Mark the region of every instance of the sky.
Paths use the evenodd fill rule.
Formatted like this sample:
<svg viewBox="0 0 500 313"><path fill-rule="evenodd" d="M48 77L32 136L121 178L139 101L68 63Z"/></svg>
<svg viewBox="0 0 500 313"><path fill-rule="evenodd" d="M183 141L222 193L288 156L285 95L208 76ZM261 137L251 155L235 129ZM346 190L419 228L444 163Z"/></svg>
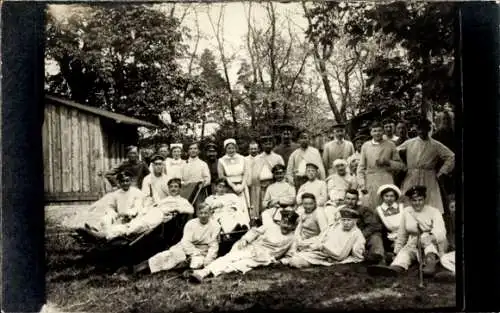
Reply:
<svg viewBox="0 0 500 313"><path fill-rule="evenodd" d="M201 3L164 3L155 6L160 10L169 13L173 5L175 5L175 15L180 18L185 12L186 14L181 24L190 28L193 36L196 35L196 20L197 18L201 32L201 38L198 45L197 54L199 55L207 48L213 51L217 57L217 42L210 23L209 14L215 24L221 11L223 14L224 29L225 53L229 56L234 56L234 60L229 69L230 81L235 84L241 59L247 57L243 48L244 44L244 37L248 29L247 24L247 18L249 7L249 2L231 2L229 3L215 3L211 4ZM307 26L307 21L303 15L303 10L301 4L297 2L288 4L275 2L274 4L278 22L281 27L287 27L287 17L292 20L291 26L293 30L302 36L303 31ZM256 25L265 25L268 19L266 9L263 4L257 3L252 3L251 8L251 13ZM58 18L63 18L68 16L72 5L50 5L49 9L54 16ZM47 71L52 72L57 71L54 65L47 63ZM193 37L188 43L193 51L195 42ZM188 62L180 62L186 69Z"/></svg>

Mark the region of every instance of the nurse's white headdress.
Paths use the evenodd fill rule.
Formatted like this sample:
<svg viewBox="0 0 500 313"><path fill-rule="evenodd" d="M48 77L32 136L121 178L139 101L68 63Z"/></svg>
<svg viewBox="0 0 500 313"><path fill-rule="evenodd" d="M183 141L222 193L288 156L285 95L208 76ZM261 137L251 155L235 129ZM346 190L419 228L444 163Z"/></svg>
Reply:
<svg viewBox="0 0 500 313"><path fill-rule="evenodd" d="M224 142L224 148L226 148L228 144L231 144L236 145L236 140L232 138L228 138L230 139L226 139Z"/></svg>

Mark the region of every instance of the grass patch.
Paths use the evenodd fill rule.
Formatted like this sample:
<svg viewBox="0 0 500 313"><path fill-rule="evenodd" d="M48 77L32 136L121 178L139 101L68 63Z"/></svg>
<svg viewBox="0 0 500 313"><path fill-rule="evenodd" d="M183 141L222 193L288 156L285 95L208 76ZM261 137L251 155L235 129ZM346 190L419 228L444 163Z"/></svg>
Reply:
<svg viewBox="0 0 500 313"><path fill-rule="evenodd" d="M427 281L427 287L423 292L417 289L418 281L416 269L411 269L407 275L397 280L390 278L373 278L368 275L363 265L359 264L320 267L298 270L277 265L272 267L255 269L244 275L236 273L218 277L198 285L190 283L176 272L165 272L137 278L132 277L126 282L114 278L109 274L98 273L92 265L81 261L79 257L83 252L64 229L48 220L46 233L47 273L47 287L48 301L62 311L69 312L85 311L90 312L197 312L228 311L254 309L304 309L358 310L362 309L379 310L417 308L452 307L456 305L454 284L444 284Z"/></svg>

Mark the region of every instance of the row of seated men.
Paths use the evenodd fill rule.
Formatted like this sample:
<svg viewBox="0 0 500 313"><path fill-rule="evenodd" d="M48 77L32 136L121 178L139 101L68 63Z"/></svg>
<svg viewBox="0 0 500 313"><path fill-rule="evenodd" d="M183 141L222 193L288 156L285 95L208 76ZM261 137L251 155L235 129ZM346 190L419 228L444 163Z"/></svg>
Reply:
<svg viewBox="0 0 500 313"><path fill-rule="evenodd" d="M200 282L207 276L233 271L246 272L252 268L278 262L294 267L318 265L328 266L333 264L365 261L372 264L371 274L394 275L405 271L417 258L416 244L419 237L424 251L424 273L432 277L440 265L450 271L442 271L438 277L454 276L454 252L447 247L446 230L441 213L437 209L425 204L426 188L422 186L415 186L406 192L411 204L406 207L398 202L401 195L399 188L393 185L382 185L377 193L381 201L375 210L360 205L359 192L353 188L345 191L343 201L323 201L314 184L317 180L315 164L307 164L308 181L300 187L296 195L293 187L284 180L285 168L279 164L273 167L274 183L269 186L263 199L265 209L261 214L262 227L251 227L248 212L241 210L240 198L232 193L227 193L227 181L223 179L217 180L216 193L208 198L198 208L197 217L186 224L182 240L168 250L160 253L135 267L135 272L155 272L171 269L188 260L193 271L193 279ZM174 213L194 214L194 208L187 200L179 196L181 185L180 179L170 179L168 183L169 195L156 202L138 189L130 186L130 173L123 172L117 176L121 188L100 200L106 212L103 218L93 225L87 224L80 230L91 237L111 239L120 236L144 231L171 219ZM236 244L228 254L217 259L219 233L250 229Z"/></svg>

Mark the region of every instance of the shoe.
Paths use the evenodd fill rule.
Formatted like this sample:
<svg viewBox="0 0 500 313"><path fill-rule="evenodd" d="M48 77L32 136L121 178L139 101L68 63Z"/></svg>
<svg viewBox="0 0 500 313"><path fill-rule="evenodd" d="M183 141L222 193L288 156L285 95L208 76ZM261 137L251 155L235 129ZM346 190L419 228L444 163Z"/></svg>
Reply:
<svg viewBox="0 0 500 313"><path fill-rule="evenodd" d="M434 276L436 272L436 268L439 261L439 260L438 256L434 253L428 253L425 257L425 264L422 271L424 276L426 277L430 277Z"/></svg>
<svg viewBox="0 0 500 313"><path fill-rule="evenodd" d="M190 281L194 283L200 283L202 282L204 278L197 269L196 271L192 271L194 272L190 275Z"/></svg>
<svg viewBox="0 0 500 313"><path fill-rule="evenodd" d="M369 254L371 253L367 254L365 259L366 263L371 264L376 264L380 265L380 263L384 260L384 256L379 254Z"/></svg>
<svg viewBox="0 0 500 313"><path fill-rule="evenodd" d="M441 271L443 272L439 272L434 275L434 279L439 282L448 282L452 283L456 281L456 277L454 273L450 271Z"/></svg>
<svg viewBox="0 0 500 313"><path fill-rule="evenodd" d="M400 276L398 275L405 271L402 267L396 266L375 265L373 265L366 268L369 275L376 276L395 277Z"/></svg>
<svg viewBox="0 0 500 313"><path fill-rule="evenodd" d="M146 260L145 262L142 262L137 265L133 266L133 273L136 274L146 271L148 268L149 270L149 264Z"/></svg>

